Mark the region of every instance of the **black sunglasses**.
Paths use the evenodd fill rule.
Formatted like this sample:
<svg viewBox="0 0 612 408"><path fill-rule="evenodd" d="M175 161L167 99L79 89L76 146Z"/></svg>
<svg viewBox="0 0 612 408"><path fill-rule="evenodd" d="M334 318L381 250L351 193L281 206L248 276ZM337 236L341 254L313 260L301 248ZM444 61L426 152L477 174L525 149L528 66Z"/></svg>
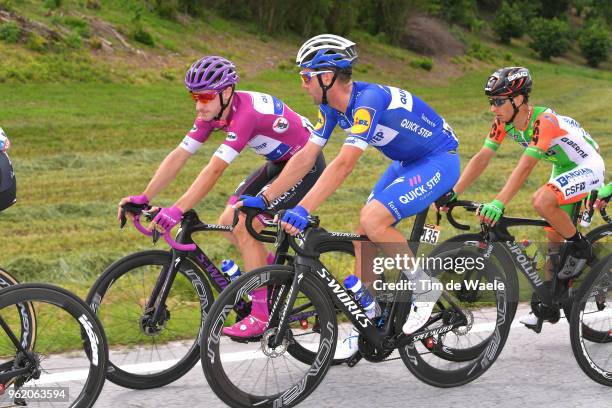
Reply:
<svg viewBox="0 0 612 408"><path fill-rule="evenodd" d="M509 98L498 99L490 98L489 97L489 101L490 105L494 105L497 107L499 107L505 104L509 99Z"/></svg>

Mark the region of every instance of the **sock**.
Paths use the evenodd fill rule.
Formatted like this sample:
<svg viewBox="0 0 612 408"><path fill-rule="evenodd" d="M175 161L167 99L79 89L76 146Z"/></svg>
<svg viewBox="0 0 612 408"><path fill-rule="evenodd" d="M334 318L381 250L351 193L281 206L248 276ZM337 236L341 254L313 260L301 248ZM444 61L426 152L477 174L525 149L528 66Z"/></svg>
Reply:
<svg viewBox="0 0 612 408"><path fill-rule="evenodd" d="M275 255L274 253L270 251L267 256L266 261L268 265L270 265L274 264L275 259Z"/></svg>

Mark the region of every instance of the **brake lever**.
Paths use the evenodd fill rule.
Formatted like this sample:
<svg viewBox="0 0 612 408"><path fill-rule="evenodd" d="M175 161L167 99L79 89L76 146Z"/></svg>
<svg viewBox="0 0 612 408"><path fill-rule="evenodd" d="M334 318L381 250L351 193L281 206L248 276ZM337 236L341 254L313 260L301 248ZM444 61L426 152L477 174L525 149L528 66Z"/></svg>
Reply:
<svg viewBox="0 0 612 408"><path fill-rule="evenodd" d="M125 214L125 210L122 206L120 216L120 229L122 229L125 227L127 220L127 218Z"/></svg>

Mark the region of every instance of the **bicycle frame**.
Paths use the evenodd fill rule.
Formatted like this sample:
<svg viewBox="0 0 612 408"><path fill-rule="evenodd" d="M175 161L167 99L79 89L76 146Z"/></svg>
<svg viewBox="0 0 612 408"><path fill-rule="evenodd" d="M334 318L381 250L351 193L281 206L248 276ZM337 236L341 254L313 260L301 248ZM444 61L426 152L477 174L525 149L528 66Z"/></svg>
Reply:
<svg viewBox="0 0 612 408"><path fill-rule="evenodd" d="M558 268L562 263L558 265L553 265L553 287L551 291L544 286L544 282L540 277L537 270L532 267L529 257L524 249L520 245L515 242L515 238L509 233L508 228L522 226L551 227L547 221L540 219L532 219L509 217L502 217L498 223L489 232L488 246L484 251L483 257L488 258L492 252L494 243L499 242L503 244L502 248L504 249L512 260L516 269L520 270L532 287L533 290L541 301L545 304L550 305L568 300L568 296L562 297L563 293L557 294L557 278ZM573 210L572 221L576 224L580 210L580 205L576 205ZM565 258L560 255L560 259Z"/></svg>
<svg viewBox="0 0 612 408"><path fill-rule="evenodd" d="M153 311L150 321L156 324L163 319L163 308L159 305L164 305L166 301L182 260L186 257L196 264L206 275L211 284L220 293L232 282L217 267L197 244L192 239L192 233L209 231L232 232L233 226L202 223L194 210L186 212L176 236L176 242L182 244L196 244L194 251L183 251L171 248L170 252L172 257L168 268L164 267L161 272L146 305L146 311ZM276 263L282 263L289 258L287 252L289 244L285 242L281 244L277 250L275 259ZM247 307L247 302L243 300L235 307L235 311L244 311ZM298 320L309 317L310 313L291 316L291 321Z"/></svg>
<svg viewBox="0 0 612 408"><path fill-rule="evenodd" d="M296 250L297 254L294 259L294 264L296 273L291 286L284 288L283 292L277 298L270 313L270 327L279 327L277 332L272 341L272 346L276 347L282 343L285 331L289 323L287 316L292 309L299 290L299 284L305 273L314 274L325 286L328 294L338 309L344 313L363 336L378 352L382 352L404 346L428 337L449 331L465 323L462 319L454 323L429 330L424 330L408 335L403 333L395 334L394 327L398 304L398 298L403 292L396 292L391 302L391 308L387 318L381 327L377 327L372 320L367 317L365 312L361 305L348 290L346 290L324 266L316 255L311 255L319 242L323 241L370 241L366 236L348 233L328 233L312 227L306 232L303 250ZM409 245L412 252L416 254L427 215L428 208L417 215L411 233ZM279 307L280 301L285 296L289 297L283 308ZM406 278L401 272L398 281Z"/></svg>
<svg viewBox="0 0 612 408"><path fill-rule="evenodd" d="M5 384L16 377L29 373L31 370L30 366L22 368L14 369L13 366L14 360L12 360L0 365L0 385ZM28 358L27 353L25 349L21 344L13 332L3 318L0 315L0 326L4 331L17 349L17 354L21 353Z"/></svg>

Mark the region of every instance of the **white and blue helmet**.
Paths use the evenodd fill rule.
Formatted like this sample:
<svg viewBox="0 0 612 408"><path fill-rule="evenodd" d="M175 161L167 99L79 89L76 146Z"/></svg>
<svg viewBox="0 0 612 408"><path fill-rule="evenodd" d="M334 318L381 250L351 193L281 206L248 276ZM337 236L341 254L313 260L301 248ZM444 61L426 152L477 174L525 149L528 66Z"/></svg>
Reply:
<svg viewBox="0 0 612 408"><path fill-rule="evenodd" d="M348 39L332 34L322 34L311 38L304 43L297 53L296 62L301 68L307 68L314 69L334 67L340 69L350 68L357 60L356 44Z"/></svg>

